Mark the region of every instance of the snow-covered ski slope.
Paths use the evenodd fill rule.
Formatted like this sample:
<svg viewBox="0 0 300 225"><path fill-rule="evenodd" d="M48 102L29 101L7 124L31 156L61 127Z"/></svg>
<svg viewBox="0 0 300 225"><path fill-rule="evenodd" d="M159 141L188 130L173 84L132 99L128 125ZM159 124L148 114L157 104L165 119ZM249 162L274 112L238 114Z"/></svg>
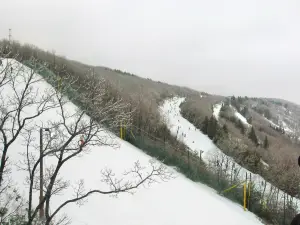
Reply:
<svg viewBox="0 0 300 225"><path fill-rule="evenodd" d="M251 126L248 122L246 118L238 112L237 111L235 108L230 105L234 110L234 114L237 119L241 120L242 123L248 127L252 127ZM222 103L223 105L222 101L221 103L215 104L213 107L213 114L214 116L218 121L219 117L220 111L222 107Z"/></svg>
<svg viewBox="0 0 300 225"><path fill-rule="evenodd" d="M235 110L235 113L234 114L237 119L241 120L242 123L248 127L251 127L251 125L250 125L245 117Z"/></svg>
<svg viewBox="0 0 300 225"><path fill-rule="evenodd" d="M69 204L62 212L67 214L72 220L72 224L77 225L97 225L101 224L110 225L183 225L187 224L192 225L206 224L208 225L221 223L225 224L238 225L242 224L247 225L262 224L256 216L248 212L244 212L242 207L217 194L214 190L202 184L193 182L183 176L171 168L167 169L173 171L175 178L167 182L155 183L149 187L139 187L134 195L125 193L118 196L118 198L113 198L106 195L95 194L90 196L85 204L80 207L75 204ZM112 134L104 132L104 136L113 140L111 141L117 143L119 148L107 147L95 147L90 149L89 153L83 155L70 161L63 166L59 175L73 184L80 179L84 179L86 190L97 188L107 190L107 186L100 181L100 171L107 167L112 169L117 175L121 174L124 170L132 168L133 163L138 160L143 165L147 167L150 157L130 144L121 140ZM20 136L9 150L8 155L14 164L20 165L19 161L23 159L20 153L25 152L25 148L22 144L23 139ZM24 183L27 174L23 171L18 170L17 166L13 166L12 171L12 177L22 191L25 198L27 195L27 187ZM31 123L30 126L39 125L55 120L58 116L56 110L51 110L34 120L35 124ZM54 197L51 202L51 212L65 200L73 196L72 188L68 188L63 194ZM39 89L35 96L40 98L43 92L52 88L45 81L40 81L36 83L35 90ZM26 75L30 69L13 60L10 61L14 69L14 73L21 68L24 71L19 73ZM1 89L2 101L9 99L13 92L9 88ZM45 169L55 161L55 157L45 160ZM77 107L70 103L67 106L69 113L76 111ZM36 132L32 134L37 138L35 141L38 142L38 128ZM36 204L38 200L38 193L35 193L34 199ZM33 109L27 108L26 113L30 114ZM5 66L6 60L2 60ZM21 89L22 83L19 84Z"/></svg>
<svg viewBox="0 0 300 225"><path fill-rule="evenodd" d="M229 160L229 168L231 168L233 163L235 163L234 159L225 155L211 140L192 124L187 120L180 115L180 105L186 98L175 97L164 102L161 108L161 112L172 134L188 146L192 151L196 151L200 155L200 150L203 151L202 156L203 160L207 163L210 163L210 159L214 157L226 156ZM252 174L252 180L257 190L263 190L265 182L264 178L257 174L250 173ZM238 176L241 180L245 180L246 174L251 172L241 166L240 168ZM272 185L268 181L266 184L266 189L265 194L270 193ZM283 201L284 191L279 191L279 197ZM232 170L228 170L228 174L230 174ZM219 106L214 108L218 110ZM300 201L297 200L299 206ZM215 115L219 115L216 112ZM225 162L224 164L224 168L225 170ZM178 129L178 134L176 133ZM273 188L273 192L275 191Z"/></svg>
<svg viewBox="0 0 300 225"><path fill-rule="evenodd" d="M215 104L213 108L213 114L214 116L218 121L219 117L220 111L222 107L222 103L218 103L220 104Z"/></svg>

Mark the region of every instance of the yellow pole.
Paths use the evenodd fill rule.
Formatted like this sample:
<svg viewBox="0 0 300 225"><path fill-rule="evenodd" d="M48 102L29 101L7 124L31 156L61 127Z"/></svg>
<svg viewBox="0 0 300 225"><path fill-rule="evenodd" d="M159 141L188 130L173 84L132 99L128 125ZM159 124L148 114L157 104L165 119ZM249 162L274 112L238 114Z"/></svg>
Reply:
<svg viewBox="0 0 300 225"><path fill-rule="evenodd" d="M244 182L243 180L243 182L236 184L223 191L223 193L224 193L231 190L232 189L238 186L243 184Z"/></svg>
<svg viewBox="0 0 300 225"><path fill-rule="evenodd" d="M237 185L234 185L227 189L223 191L223 193L227 192L238 186L240 184L235 184Z"/></svg>
<svg viewBox="0 0 300 225"><path fill-rule="evenodd" d="M245 181L244 186L244 209L246 212L246 199L247 189L247 185Z"/></svg>

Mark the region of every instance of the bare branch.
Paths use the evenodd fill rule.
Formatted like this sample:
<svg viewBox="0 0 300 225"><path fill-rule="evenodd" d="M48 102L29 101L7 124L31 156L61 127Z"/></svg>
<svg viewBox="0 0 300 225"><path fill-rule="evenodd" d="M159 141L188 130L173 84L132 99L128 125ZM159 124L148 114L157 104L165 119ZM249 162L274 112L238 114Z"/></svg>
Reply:
<svg viewBox="0 0 300 225"><path fill-rule="evenodd" d="M146 167L142 167L139 162L135 162L134 166L130 171L124 172L124 176L130 176L136 178L134 181L122 178L119 179L115 178L115 174L111 170L107 169L102 171L102 175L103 177L102 181L108 184L110 188L106 191L98 190L92 190L85 192L84 185L84 181L80 180L76 189L75 190L75 197L66 201L59 206L48 219L50 221L62 208L71 203L83 204L83 200L84 200L89 196L95 193L107 195L117 195L121 193L126 192L133 193L134 190L143 185L149 185L156 182L163 181L165 182L172 178L172 172L167 169L163 164L157 163L152 159L150 162L152 168L151 171L145 172Z"/></svg>
<svg viewBox="0 0 300 225"><path fill-rule="evenodd" d="M80 157L98 147L109 146L116 149L119 145L111 131L119 127L120 123L130 125L132 118L132 109L130 104L125 103L122 99L109 96L109 84L89 71L85 74L89 77L87 82L79 83L76 76L60 69L57 65L53 67L56 74L45 79L54 87L45 84L42 78L38 73L47 71L46 64L39 62L31 57L28 63L29 67L23 66L14 59L4 60L0 70L0 143L2 152L0 170L0 189L5 183L4 172L8 167L8 160L12 144L17 140L22 139L24 148L21 154L24 158L16 163L17 168L26 171L28 175L26 179L28 188L27 217L27 224L32 225L37 218L37 214L41 206L45 204L45 217L46 225L54 224L66 224L71 221L65 216L57 218L59 210L71 203L83 204L89 196L95 193L116 196L122 192L132 193L141 186L148 186L157 182L164 182L172 178L172 173L163 165L152 160L148 166L136 162L132 169L125 171L120 178L111 169L104 169L99 176L99 180L107 185L107 190L94 189L85 191L84 180L79 181L74 187L75 193L74 197L65 201L52 212L50 208L50 203L53 196L58 195L71 186L71 182L60 176L61 169L75 157ZM33 206L33 192L40 189L39 180L39 166L42 161L47 162L49 158L52 164L44 168L43 185L43 197L37 205ZM46 124L50 132L44 134L40 143L37 143L40 128L44 129ZM78 104L79 108L74 107L71 102ZM40 153L39 148L43 142ZM43 119L43 123L37 121ZM50 116L47 121L48 112Z"/></svg>

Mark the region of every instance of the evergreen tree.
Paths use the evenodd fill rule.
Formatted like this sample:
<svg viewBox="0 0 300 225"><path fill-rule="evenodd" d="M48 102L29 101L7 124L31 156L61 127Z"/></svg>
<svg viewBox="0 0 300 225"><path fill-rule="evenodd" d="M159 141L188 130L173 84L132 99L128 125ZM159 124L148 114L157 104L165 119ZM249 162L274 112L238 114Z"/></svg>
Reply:
<svg viewBox="0 0 300 225"><path fill-rule="evenodd" d="M240 130L243 135L245 134L246 130L244 126L240 120L239 119L240 123Z"/></svg>
<svg viewBox="0 0 300 225"><path fill-rule="evenodd" d="M267 136L265 136L264 143L263 142L263 146L266 150L269 146L269 142Z"/></svg>
<svg viewBox="0 0 300 225"><path fill-rule="evenodd" d="M227 109L226 108L224 104L222 104L220 111L223 112Z"/></svg>
<svg viewBox="0 0 300 225"><path fill-rule="evenodd" d="M249 134L249 139L253 141L257 146L258 144L258 139L255 132L253 125Z"/></svg>
<svg viewBox="0 0 300 225"><path fill-rule="evenodd" d="M212 140L214 141L212 142L216 144L218 141L219 140L221 139L222 135L221 131L219 129L218 131L217 129L216 134L213 138Z"/></svg>
<svg viewBox="0 0 300 225"><path fill-rule="evenodd" d="M252 124L252 117L248 117L250 118L247 118L247 122L250 124Z"/></svg>
<svg viewBox="0 0 300 225"><path fill-rule="evenodd" d="M224 129L221 128L217 122L217 121L215 118L216 131L215 135L213 139L213 142L216 144L219 140L224 138L225 135L227 135L229 134L225 132ZM225 129L228 127L226 126L225 126L226 128ZM228 133L228 130L227 131Z"/></svg>
<svg viewBox="0 0 300 225"><path fill-rule="evenodd" d="M249 112L248 108L246 107L245 107L241 110L241 114L245 117L247 117L247 116Z"/></svg>
<svg viewBox="0 0 300 225"><path fill-rule="evenodd" d="M272 116L270 110L268 108L263 111L264 115L267 119L271 119Z"/></svg>
<svg viewBox="0 0 300 225"><path fill-rule="evenodd" d="M208 128L209 120L207 116L206 116L203 122L202 121L201 130L204 134L206 134L208 133Z"/></svg>
<svg viewBox="0 0 300 225"><path fill-rule="evenodd" d="M224 104L225 106L229 106L230 104L230 98L226 98Z"/></svg>
<svg viewBox="0 0 300 225"><path fill-rule="evenodd" d="M228 133L228 128L226 124L224 124L223 126L223 130L227 135Z"/></svg>
<svg viewBox="0 0 300 225"><path fill-rule="evenodd" d="M213 139L215 136L217 132L217 122L214 116L212 115L209 120L208 122L207 133L208 137L211 139Z"/></svg>
<svg viewBox="0 0 300 225"><path fill-rule="evenodd" d="M240 96L238 96L238 101L239 103L243 103L243 98Z"/></svg>

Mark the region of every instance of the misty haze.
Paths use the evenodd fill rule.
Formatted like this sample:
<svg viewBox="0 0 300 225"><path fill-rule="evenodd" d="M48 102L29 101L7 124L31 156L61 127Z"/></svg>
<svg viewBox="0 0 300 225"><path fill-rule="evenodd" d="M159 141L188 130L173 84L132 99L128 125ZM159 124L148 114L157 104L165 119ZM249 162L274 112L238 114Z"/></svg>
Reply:
<svg viewBox="0 0 300 225"><path fill-rule="evenodd" d="M298 87L300 67L299 63L300 53L300 32L298 28L300 24L300 2L292 0L282 1L261 0L249 1L229 0L224 2L219 0L207 1L173 1L169 0L159 1L130 0L126 1L93 0L77 1L69 0L61 1L15 0L1 3L1 19L0 36L3 38L8 36L8 28L12 29L13 38L23 43L27 42L65 56L69 58L93 65L100 65L123 70L142 76L175 84L188 86L198 90L216 94L229 95L244 95L282 98L300 103Z"/></svg>
<svg viewBox="0 0 300 225"><path fill-rule="evenodd" d="M298 87L300 82L300 2L295 0L210 0L151 0L10 0L0 2L0 225L7 225L199 225L229 224L234 225L300 225L300 91Z"/></svg>

